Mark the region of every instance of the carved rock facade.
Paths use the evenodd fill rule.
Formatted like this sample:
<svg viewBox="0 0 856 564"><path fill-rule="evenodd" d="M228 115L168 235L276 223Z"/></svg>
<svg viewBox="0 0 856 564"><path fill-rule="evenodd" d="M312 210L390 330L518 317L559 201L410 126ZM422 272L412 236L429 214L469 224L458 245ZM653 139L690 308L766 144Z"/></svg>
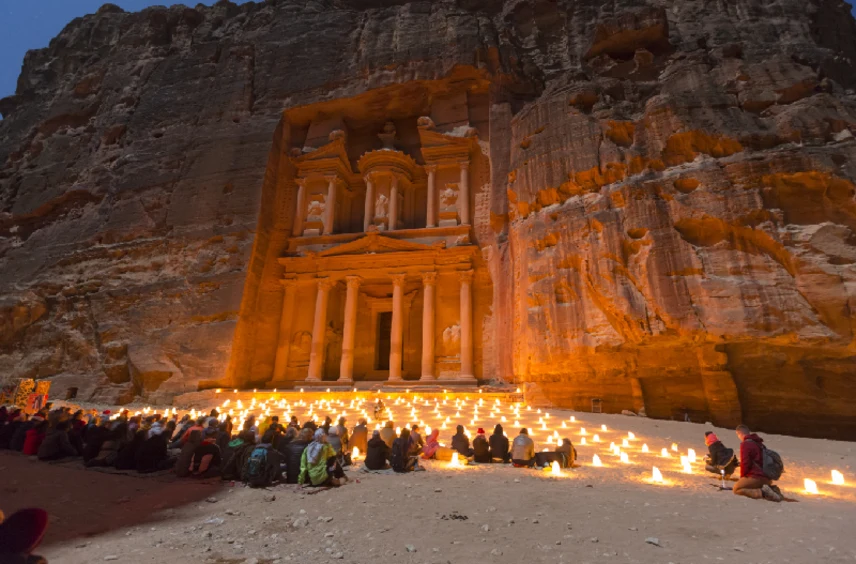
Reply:
<svg viewBox="0 0 856 564"><path fill-rule="evenodd" d="M131 14L110 5L70 24L47 48L27 54L16 94L0 101L0 371L7 377L51 377L55 393L74 385L82 397L124 401L140 395L156 402L203 385L263 386L294 362L312 363L313 328L300 326L280 339L290 264L301 266L373 232L376 239L411 229L442 229L446 249L477 250L472 259L474 377L537 385L554 404L584 409L600 398L606 411L645 408L650 416L749 423L763 429L811 435L846 436L855 430L850 407L856 395L853 309L856 305L856 141L856 27L846 3L834 0L756 2L540 0L336 1L300 2L281 0L257 4L154 8ZM431 154L444 156L444 138L467 141L471 162L465 179L448 167L433 172L436 200L426 200ZM374 159L387 150L401 151L401 174L380 174L372 200L365 199ZM451 313L435 322L435 362L446 361L462 344L445 337L458 322ZM340 322L325 329L325 367L340 367L347 340ZM437 306L458 312L459 295L437 282ZM312 318L317 300L298 294L294 302ZM312 169L321 155L341 161L341 169ZM409 374L422 371L418 338ZM415 291L422 281L414 270L402 295ZM406 244L436 244L423 236Z"/></svg>

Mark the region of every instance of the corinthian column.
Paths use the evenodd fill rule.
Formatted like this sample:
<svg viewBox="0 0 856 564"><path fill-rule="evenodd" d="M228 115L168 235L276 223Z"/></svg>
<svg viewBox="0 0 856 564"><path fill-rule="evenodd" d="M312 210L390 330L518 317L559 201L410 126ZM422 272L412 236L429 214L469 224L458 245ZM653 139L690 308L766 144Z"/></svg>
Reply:
<svg viewBox="0 0 856 564"><path fill-rule="evenodd" d="M402 381L402 376L401 372L402 358L403 324L403 293L406 275L404 274L393 274L393 294L390 348L389 377L389 381Z"/></svg>
<svg viewBox="0 0 856 564"><path fill-rule="evenodd" d="M306 186L305 179L297 179L298 188L296 208L294 217L293 236L301 236L303 232L303 226L305 210Z"/></svg>
<svg viewBox="0 0 856 564"><path fill-rule="evenodd" d="M436 272L428 272L422 274L423 284L423 299L422 352L421 375L420 381L429 381L435 379L434 370L434 364L435 312L435 296Z"/></svg>
<svg viewBox="0 0 856 564"><path fill-rule="evenodd" d="M374 201L374 187L372 177L370 174L365 177L366 187L366 193L364 206L364 232L367 232L373 221Z"/></svg>
<svg viewBox="0 0 856 564"><path fill-rule="evenodd" d="M342 348L342 353L340 365L340 375L338 381L344 383L353 382L353 376L354 348L358 291L360 283L360 277L351 275L346 277L347 283Z"/></svg>
<svg viewBox="0 0 856 564"><path fill-rule="evenodd" d="M469 163L467 162L461 162L460 165L460 184L459 182L460 192L458 201L459 203L459 212L462 225L470 225L470 206L469 183L468 173Z"/></svg>
<svg viewBox="0 0 856 564"><path fill-rule="evenodd" d="M328 278L318 278L318 285L310 355L310 361L306 381L321 381L323 365L326 328L327 309L329 294L329 290L334 286L335 282Z"/></svg>
<svg viewBox="0 0 856 564"><path fill-rule="evenodd" d="M388 230L393 231L397 229L399 208L398 203L399 203L398 194L399 182L397 176L393 175L391 181L389 211L389 221Z"/></svg>
<svg viewBox="0 0 856 564"><path fill-rule="evenodd" d="M324 178L328 181L328 193L326 201L324 228L323 235L329 235L334 233L335 214L336 206L336 190L338 179L336 176L329 176Z"/></svg>
<svg viewBox="0 0 856 564"><path fill-rule="evenodd" d="M427 198L426 227L431 228L436 227L437 223L436 209L437 205L436 182L436 177L437 165L429 165L425 167L428 175Z"/></svg>
<svg viewBox="0 0 856 564"><path fill-rule="evenodd" d="M460 345L461 349L460 353L461 365L460 378L466 380L474 379L473 362L473 339L472 316L472 291L471 287L473 278L473 270L465 271L459 273L460 285L460 327L461 331L460 338Z"/></svg>
<svg viewBox="0 0 856 564"><path fill-rule="evenodd" d="M286 379L286 375L290 350L290 343L292 331L294 312L294 305L297 283L296 279L285 279L280 281L284 288L284 297L280 323L272 382L281 382Z"/></svg>

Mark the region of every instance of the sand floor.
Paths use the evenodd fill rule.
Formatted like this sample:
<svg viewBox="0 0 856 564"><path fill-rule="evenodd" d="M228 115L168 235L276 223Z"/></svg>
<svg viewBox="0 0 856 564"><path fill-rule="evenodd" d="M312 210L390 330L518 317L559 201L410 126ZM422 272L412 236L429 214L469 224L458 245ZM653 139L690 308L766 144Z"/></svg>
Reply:
<svg viewBox="0 0 856 564"><path fill-rule="evenodd" d="M261 491L217 481L206 483L163 476L152 478L102 474L65 465L51 465L8 452L0 453L0 507L7 512L26 506L45 506L52 516L50 529L40 552L52 562L228 562L471 563L475 562L586 563L604 562L677 563L726 562L749 563L856 562L856 462L853 443L769 435L764 439L785 458L787 472L780 484L798 503L757 502L716 489L717 477L702 472L700 459L690 475L682 473L678 458L660 459L660 449L677 442L681 453L694 446L700 458L706 452L702 433L711 426L611 415L598 415L549 410L554 422L578 418L573 430L585 424L589 439L597 431L603 442L583 446L570 432L579 452L581 466L556 477L544 472L488 464L452 470L447 463L428 462L427 471L402 475L367 474L350 468L351 483L341 488L313 493L286 484ZM630 430L637 436L627 451L631 462L624 465L608 452L609 442L620 442ZM801 488L805 477L815 479L821 494L809 496ZM843 472L848 485L834 487L829 481L831 468ZM714 429L727 446L738 447L733 431ZM661 469L667 484L656 485L649 482L653 464ZM592 454L598 454L605 464L600 468L591 466ZM506 423L509 438L518 431ZM651 452L643 455L641 445L647 443ZM448 441L451 429L440 436Z"/></svg>

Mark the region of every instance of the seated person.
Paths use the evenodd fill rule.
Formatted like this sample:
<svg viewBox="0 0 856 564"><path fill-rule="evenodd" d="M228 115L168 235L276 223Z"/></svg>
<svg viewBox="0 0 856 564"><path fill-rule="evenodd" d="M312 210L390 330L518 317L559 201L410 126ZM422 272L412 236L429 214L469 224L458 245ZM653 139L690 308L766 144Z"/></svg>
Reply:
<svg viewBox="0 0 856 564"><path fill-rule="evenodd" d="M37 453L39 460L47 461L58 460L67 457L74 457L80 454L74 447L69 438L68 430L70 426L68 422L60 422L54 428L49 430L39 448Z"/></svg>
<svg viewBox="0 0 856 564"><path fill-rule="evenodd" d="M380 436L384 441L387 445L387 446L391 448L394 440L397 439L396 434L394 427L394 423L391 421L387 421L384 426L380 431Z"/></svg>
<svg viewBox="0 0 856 564"><path fill-rule="evenodd" d="M535 449L533 440L529 437L527 428L521 428L519 435L513 440L511 451L511 456L512 462L515 467L532 467L535 462Z"/></svg>
<svg viewBox="0 0 856 564"><path fill-rule="evenodd" d="M323 428L318 428L315 433L313 442L309 444L302 454L300 472L298 483L302 485L307 484L315 487L328 486L339 487L347 478L336 460L335 452L327 441L327 435Z"/></svg>
<svg viewBox="0 0 856 564"><path fill-rule="evenodd" d="M428 437L426 442L422 449L422 458L427 459L431 459L435 457L440 445L438 440L439 436L439 429L433 429Z"/></svg>
<svg viewBox="0 0 856 564"><path fill-rule="evenodd" d="M456 428L456 433L451 440L451 448L463 456L468 458L473 456L474 452L470 445L469 438L465 435L463 426L459 424Z"/></svg>
<svg viewBox="0 0 856 564"><path fill-rule="evenodd" d="M309 428L304 428L298 433L297 438L290 442L286 447L285 455L286 471L286 482L290 484L297 484L300 473L301 460L304 451L312 440L313 433Z"/></svg>
<svg viewBox="0 0 856 564"><path fill-rule="evenodd" d="M114 467L120 451L127 441L128 435L128 424L121 421L113 430L109 432L108 439L104 441L96 457L86 462L86 467Z"/></svg>
<svg viewBox="0 0 856 564"><path fill-rule="evenodd" d="M473 443L474 461L478 463L491 463L490 447L483 428L479 428L477 432L477 436L474 438Z"/></svg>
<svg viewBox="0 0 856 564"><path fill-rule="evenodd" d="M375 430L372 434L372 438L368 441L366 455L364 463L367 469L372 470L381 470L389 468L388 461L390 457L390 449L380 435L379 431Z"/></svg>
<svg viewBox="0 0 856 564"><path fill-rule="evenodd" d="M572 468L577 457L576 451L570 439L564 438L561 445L556 448L555 452L562 456L562 468Z"/></svg>
<svg viewBox="0 0 856 564"><path fill-rule="evenodd" d="M491 458L495 461L506 463L510 461L509 441L508 440L504 433L503 427L499 424L497 424L489 440Z"/></svg>
<svg viewBox="0 0 856 564"><path fill-rule="evenodd" d="M706 471L722 476L724 470L724 477L730 479L732 475L738 466L739 462L732 449L727 448L712 431L705 432L705 443L708 447L709 454L704 457Z"/></svg>
<svg viewBox="0 0 856 564"><path fill-rule="evenodd" d="M39 448L44 440L48 426L48 422L43 420L27 431L22 451L23 454L29 456L33 456L37 455Z"/></svg>
<svg viewBox="0 0 856 564"><path fill-rule="evenodd" d="M191 460L190 469L190 473L193 477L202 478L208 478L220 475L220 467L222 460L220 448L217 444L217 438L219 431L217 427L212 426L205 429L205 434L201 443L194 451Z"/></svg>
<svg viewBox="0 0 856 564"><path fill-rule="evenodd" d="M148 438L140 445L135 454L134 464L137 471L141 473L146 473L169 469L175 464L176 459L169 457L167 448L168 444L167 432L164 427L153 426L148 434Z"/></svg>
<svg viewBox="0 0 856 564"><path fill-rule="evenodd" d="M390 462L392 467L395 472L400 473L414 471L417 466L418 457L414 455L414 442L411 437L409 429L402 429L400 437L395 439L391 452L391 458Z"/></svg>

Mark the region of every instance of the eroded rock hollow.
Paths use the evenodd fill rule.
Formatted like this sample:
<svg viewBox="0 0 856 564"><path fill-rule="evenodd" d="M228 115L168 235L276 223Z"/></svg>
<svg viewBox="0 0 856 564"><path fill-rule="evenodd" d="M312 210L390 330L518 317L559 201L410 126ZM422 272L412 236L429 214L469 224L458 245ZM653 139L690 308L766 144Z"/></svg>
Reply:
<svg viewBox="0 0 856 564"><path fill-rule="evenodd" d="M856 376L854 337L856 266L856 23L841 0L577 0L305 1L273 0L261 3L161 8L129 14L112 5L70 23L47 48L27 53L16 94L0 101L0 371L4 378L51 378L55 395L74 385L83 399L168 401L174 395L207 387L287 387L309 379L355 381L382 378L499 381L535 386L552 404L586 410L599 399L605 411L645 410L650 417L682 417L813 436L853 437Z"/></svg>

